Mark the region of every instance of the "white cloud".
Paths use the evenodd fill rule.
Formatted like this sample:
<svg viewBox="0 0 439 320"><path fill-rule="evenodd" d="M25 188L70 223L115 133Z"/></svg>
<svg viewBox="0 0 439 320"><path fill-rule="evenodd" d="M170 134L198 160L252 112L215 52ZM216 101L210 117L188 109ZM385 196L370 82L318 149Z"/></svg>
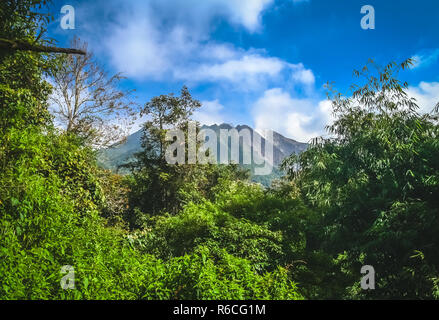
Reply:
<svg viewBox="0 0 439 320"><path fill-rule="evenodd" d="M435 50L425 53L419 53L413 56L412 58L414 61L413 69L425 67L427 67L439 60L439 49L435 49Z"/></svg>
<svg viewBox="0 0 439 320"><path fill-rule="evenodd" d="M264 9L274 2L273 0L216 0L215 2L220 3L228 7L231 14L231 20L236 23L241 24L246 27L250 31L256 31L260 26L261 14Z"/></svg>
<svg viewBox="0 0 439 320"><path fill-rule="evenodd" d="M276 57L271 56L262 49L245 49L237 47L232 44L213 40L211 36L219 21L229 23L251 33L261 31L263 13L276 0L151 0L141 1L127 0L123 2L112 0L97 0L83 5L81 13L89 17L87 24L84 28L87 32L86 38L94 50L100 50L99 54L107 57L113 67L128 77L137 80L178 81L200 83L213 82L229 89L258 92L258 90L266 93L255 103L255 122L261 126L265 123L269 129L273 129L304 142L314 135L319 135L317 114L325 115L319 108L319 102L308 99L295 99L280 89L266 90L270 87L282 85L304 86L306 95L314 91L315 79L314 72L300 63L293 64ZM203 102L203 108L194 115L200 122L208 124L223 122L224 107L217 100ZM278 112L272 112L267 106L272 104ZM292 3L307 2L297 0ZM101 17L94 21L97 16Z"/></svg>
<svg viewBox="0 0 439 320"><path fill-rule="evenodd" d="M236 89L257 90L268 81L281 79L284 71L297 83L309 86L313 85L315 81L314 73L300 64L291 64L275 57L266 56L262 50L243 50L224 43L204 42L194 38L184 26L176 26L165 35L161 33L148 22L144 21L135 25L131 24L120 28L111 34L107 44L107 51L110 56L110 60L117 69L132 78L162 80L182 80L188 82L219 82L223 84L232 83ZM145 31L140 33L139 29Z"/></svg>
<svg viewBox="0 0 439 320"><path fill-rule="evenodd" d="M335 118L333 112L333 106L332 101L328 100L324 100L319 102L318 107L319 114L321 117L321 122L326 125L332 125L335 120Z"/></svg>
<svg viewBox="0 0 439 320"><path fill-rule="evenodd" d="M146 20L140 21L136 24L130 24L115 30L107 41L105 41L108 54L109 54L111 63L120 71L130 77L139 78L145 75L152 77L160 75L170 67L167 55L167 45L159 40L161 36ZM142 35L138 30L144 30L148 35L147 37Z"/></svg>
<svg viewBox="0 0 439 320"><path fill-rule="evenodd" d="M298 113L291 113L287 114L286 121L285 125L287 126L287 136L300 141L308 142L313 138L319 136L319 132L308 128L312 120L312 117L304 114Z"/></svg>
<svg viewBox="0 0 439 320"><path fill-rule="evenodd" d="M332 121L331 111L332 109L329 101L315 101L312 99L300 99L294 98L288 93L279 88L274 88L264 92L263 96L257 100L253 107L253 113L255 128L260 131L264 129L270 129L301 142L308 142L313 138L325 134L324 126Z"/></svg>
<svg viewBox="0 0 439 320"><path fill-rule="evenodd" d="M265 57L258 54L246 53L235 53L236 58L219 62L212 61L203 63L192 68L183 68L174 70L174 74L175 78L188 81L205 82L216 82L224 84L232 83L235 89L254 90L258 89L269 80L279 78L286 65L284 62L276 58Z"/></svg>
<svg viewBox="0 0 439 320"><path fill-rule="evenodd" d="M208 23L217 17L225 19L231 23L242 26L251 32L255 32L260 28L262 12L272 4L274 0L202 0L148 0L146 2L152 7L156 9L156 12L165 13L172 16L172 18L178 21L185 20L190 20L198 24L204 24Z"/></svg>
<svg viewBox="0 0 439 320"><path fill-rule="evenodd" d="M295 65L293 64L289 64L289 68L290 67L292 71L292 75L293 79L302 84L310 86L314 85L315 81L315 77L312 71L313 70L306 69L302 63L300 63Z"/></svg>
<svg viewBox="0 0 439 320"><path fill-rule="evenodd" d="M419 111L426 113L431 112L436 105L439 101L439 82L422 82L416 87L409 87L408 91L408 95L416 99L420 109Z"/></svg>
<svg viewBox="0 0 439 320"><path fill-rule="evenodd" d="M286 136L302 142L307 142L316 137L326 135L325 126L333 123L335 119L332 110L332 102L328 100L319 101L312 98L296 98L289 93L280 88L275 88L266 91L255 103L252 110L255 128L259 131L266 129L272 129ZM417 87L409 87L408 94L416 99L421 112L430 112L439 102L439 82L421 82Z"/></svg>
<svg viewBox="0 0 439 320"><path fill-rule="evenodd" d="M211 101L201 101L202 107L198 111L194 112L193 119L205 125L221 124L224 123L224 119L222 113L224 106L220 104L218 100Z"/></svg>
<svg viewBox="0 0 439 320"><path fill-rule="evenodd" d="M111 0L106 1L100 0L96 2L90 2L82 7L81 14L89 16L87 26L83 29L89 31L85 37L94 49L107 56L112 66L130 78L140 80L200 82L217 82L223 85L232 84L237 90L264 90L262 86L269 82L289 78L295 82L305 85L311 85L315 82L314 74L301 64L290 64L276 57L271 57L263 50L238 48L231 44L213 41L210 35L215 29L218 19L243 27L249 32L255 32L261 28L261 18L264 10L272 4L275 0L170 0L166 1L158 0L139 1L127 0L122 3ZM96 21L92 18L99 15L104 17Z"/></svg>

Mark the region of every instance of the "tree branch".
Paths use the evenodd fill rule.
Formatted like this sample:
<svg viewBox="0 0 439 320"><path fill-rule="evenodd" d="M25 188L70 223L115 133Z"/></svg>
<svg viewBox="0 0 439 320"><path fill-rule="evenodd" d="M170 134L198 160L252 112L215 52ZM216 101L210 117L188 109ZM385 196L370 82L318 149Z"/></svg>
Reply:
<svg viewBox="0 0 439 320"><path fill-rule="evenodd" d="M81 55L85 55L86 53L85 51L77 49L55 47L31 44L25 41L21 40L12 40L0 38L0 48L3 48L11 50L26 50L35 52L58 53L77 54Z"/></svg>

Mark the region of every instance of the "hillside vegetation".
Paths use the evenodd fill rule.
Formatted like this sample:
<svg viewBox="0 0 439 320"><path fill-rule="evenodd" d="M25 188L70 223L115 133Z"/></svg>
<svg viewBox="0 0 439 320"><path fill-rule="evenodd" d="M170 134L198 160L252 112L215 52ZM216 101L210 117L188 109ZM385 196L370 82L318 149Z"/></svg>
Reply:
<svg viewBox="0 0 439 320"><path fill-rule="evenodd" d="M243 158L246 151L251 155L252 147L251 143L247 145L245 140L242 139L239 147L240 157L240 163L243 168L249 170L251 180L260 183L268 188L274 180L281 178L284 174L280 168L281 163L284 159L292 154L298 154L306 150L308 144L299 142L287 138L276 132L273 132L273 161L272 165L273 169L271 174L267 175L255 175L253 165L244 164ZM123 168L124 165L135 160L135 154L142 151L142 129L126 137L125 141L114 145L110 147L99 150L97 157L98 165L103 168L122 174L126 174L130 171ZM239 133L246 129L252 135L260 135L250 127L241 125L235 127L224 123L220 125L201 126L201 130L210 129L217 133L218 140L217 145L217 163L220 163L219 154L220 156L220 148L225 148L230 155L230 144L226 146L221 146L220 135L220 130L229 130L236 129ZM262 144L265 144L265 138L261 136ZM270 161L267 159L260 159L264 161Z"/></svg>
<svg viewBox="0 0 439 320"><path fill-rule="evenodd" d="M169 143L163 138L168 124L183 128L199 104L184 86L179 96L169 95L152 98L141 111L151 119L144 123L141 137L142 147L125 169L129 173L122 176L97 166L97 152L88 139L91 135L57 129L49 112L48 99L53 89L46 79L65 62L58 53L42 52L37 48L53 45L38 34L47 16L28 13L38 11L47 1L24 0L19 2L3 0L0 5L0 38L28 43L36 50L24 50L14 47L0 47L0 299L377 299L437 299L439 295L439 145L438 106L429 114L419 114L416 103L406 93L408 85L398 80L398 73L410 67L411 60L380 67L371 62L359 72L350 95L346 97L328 87L336 121L328 130L329 137L316 139L304 152L287 157L281 166L286 175L267 188L249 181L249 173L238 165L170 165L164 159L164 149ZM363 265L372 265L376 271L376 290L361 290L361 269ZM75 289L63 289L60 282L65 275L61 270L65 265L74 267ZM87 133L93 133L89 125Z"/></svg>

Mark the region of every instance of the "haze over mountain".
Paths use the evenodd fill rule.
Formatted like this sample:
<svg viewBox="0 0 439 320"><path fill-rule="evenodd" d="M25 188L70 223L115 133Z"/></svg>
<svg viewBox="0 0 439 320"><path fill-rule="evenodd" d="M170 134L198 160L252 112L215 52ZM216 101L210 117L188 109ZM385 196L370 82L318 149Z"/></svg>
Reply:
<svg viewBox="0 0 439 320"><path fill-rule="evenodd" d="M244 139L240 139L240 164L251 171L252 180L267 186L275 179L281 177L282 173L279 169L281 162L288 156L294 153L297 154L302 152L307 149L307 144L290 139L276 132L273 132L273 170L270 175L262 176L254 175L254 165L243 165L243 150L252 150L252 145L247 145L243 146L243 143L248 144ZM142 129L127 137L126 141L119 145L99 151L98 158L98 162L101 167L114 171L118 171L118 167L133 160L136 153L141 151L141 145ZM219 151L221 142L219 140L219 133L221 129L225 129L229 130L234 128L240 132L245 129L249 130L252 136L257 135L261 138L262 154L258 150L256 156L272 164L264 155L265 138L252 128L246 125L239 125L235 127L224 123L220 125L202 126L201 129L211 129L217 133L218 139L218 159L219 157ZM230 156L230 139L227 147ZM126 173L121 170L120 173Z"/></svg>

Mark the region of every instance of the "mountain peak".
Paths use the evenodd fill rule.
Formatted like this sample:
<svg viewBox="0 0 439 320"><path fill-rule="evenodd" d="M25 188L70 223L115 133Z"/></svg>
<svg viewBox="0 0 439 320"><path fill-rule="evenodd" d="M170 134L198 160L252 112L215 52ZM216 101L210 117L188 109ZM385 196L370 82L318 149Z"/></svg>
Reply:
<svg viewBox="0 0 439 320"><path fill-rule="evenodd" d="M99 165L106 169L116 171L119 166L133 160L134 158L134 154L141 151L141 144L142 130L140 130L127 137L126 141L119 145L107 149L101 150L98 155L98 161ZM264 179L262 183L267 184L271 183L271 180L280 176L280 171L276 168L281 164L284 159L294 153L297 154L303 152L309 146L305 143L301 143L285 137L279 133L273 131L273 164L275 168L274 172L271 177ZM235 128L239 131L245 129L249 130L252 134L256 133L259 135L254 129L247 125L242 125L232 126L231 124L223 123L208 126L206 125L201 126L202 130L208 128L216 132L222 129L226 129L229 130ZM264 144L265 139L262 135L262 143ZM240 148L243 150L241 145Z"/></svg>

